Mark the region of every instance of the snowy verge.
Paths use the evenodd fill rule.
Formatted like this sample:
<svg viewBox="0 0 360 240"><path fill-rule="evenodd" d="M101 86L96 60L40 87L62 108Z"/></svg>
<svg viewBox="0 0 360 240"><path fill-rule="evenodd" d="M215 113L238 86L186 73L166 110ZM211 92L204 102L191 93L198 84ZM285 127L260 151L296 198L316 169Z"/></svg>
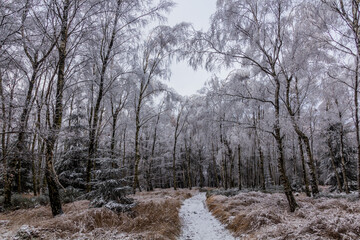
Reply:
<svg viewBox="0 0 360 240"><path fill-rule="evenodd" d="M287 202L284 194L276 193L272 194L257 192L248 192L229 197L218 195L211 196L207 200L207 204L212 213L224 223L238 237L242 239L355 239L360 239L360 202L342 198L337 199L321 197L314 199L301 194L296 199L300 207L293 214L289 211Z"/></svg>

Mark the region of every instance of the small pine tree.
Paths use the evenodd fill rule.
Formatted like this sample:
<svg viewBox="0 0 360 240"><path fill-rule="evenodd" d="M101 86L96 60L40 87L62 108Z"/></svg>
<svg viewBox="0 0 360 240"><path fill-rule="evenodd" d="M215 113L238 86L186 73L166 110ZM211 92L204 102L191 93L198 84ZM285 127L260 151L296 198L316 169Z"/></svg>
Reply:
<svg viewBox="0 0 360 240"><path fill-rule="evenodd" d="M80 114L74 114L69 117L70 125L64 129L66 136L64 144L64 152L60 160L56 163L55 167L57 172L60 183L66 188L72 188L78 191L84 191L86 188L86 176L85 171L88 154L87 153L87 136L84 135L85 126L81 124L81 120L85 117Z"/></svg>
<svg viewBox="0 0 360 240"><path fill-rule="evenodd" d="M92 188L93 190L87 194L87 198L91 200L91 207L105 207L116 212L125 212L131 210L135 205L134 200L126 196L132 192L132 188L130 187L131 179L125 177L126 172L126 168L119 168L117 164L121 159L110 157L110 152L103 151L100 155L103 155L95 159L96 165L96 170L94 172L95 177L92 183L93 187Z"/></svg>

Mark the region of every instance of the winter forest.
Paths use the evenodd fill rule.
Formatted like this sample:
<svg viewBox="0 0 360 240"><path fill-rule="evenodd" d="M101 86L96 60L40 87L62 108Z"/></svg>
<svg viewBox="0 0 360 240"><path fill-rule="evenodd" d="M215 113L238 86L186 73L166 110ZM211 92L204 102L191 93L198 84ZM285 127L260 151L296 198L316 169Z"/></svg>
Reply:
<svg viewBox="0 0 360 240"><path fill-rule="evenodd" d="M178 239L184 224L178 212L191 196L204 196L208 210L230 231L229 236L244 239L274 239L280 236L301 239L358 239L360 235L360 124L359 120L360 62L360 0L218 0L207 29L196 29L191 23L183 22L170 26L166 20L178 3L165 0L0 0L0 229L0 238L9 239L15 216L23 221L15 239L32 239L46 231L45 239L82 239L78 232L86 233L84 239ZM171 76L171 66L183 61L195 70L206 69L211 75L201 90L190 96L183 96L167 85ZM151 211L174 210L172 219L154 220ZM152 221L168 222L175 229L149 230ZM31 225L23 219L37 219L43 213L48 222L40 226ZM57 219L61 230L72 234L66 236L48 229ZM308 226L305 230L296 225L301 217ZM104 233L97 229L117 228L116 233ZM206 239L186 236L179 239ZM261 204L264 214L255 204ZM280 208L278 214L272 207Z"/></svg>

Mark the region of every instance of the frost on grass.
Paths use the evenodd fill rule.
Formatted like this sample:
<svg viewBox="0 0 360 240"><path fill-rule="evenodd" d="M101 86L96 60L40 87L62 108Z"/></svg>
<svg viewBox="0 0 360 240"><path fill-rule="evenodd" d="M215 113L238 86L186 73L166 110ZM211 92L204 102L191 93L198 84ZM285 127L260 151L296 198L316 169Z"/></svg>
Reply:
<svg viewBox="0 0 360 240"><path fill-rule="evenodd" d="M118 213L107 208L105 205L100 208L91 208L90 201L84 200L63 205L64 214L53 219L49 205L30 209L22 209L11 212L0 214L0 239L12 239L19 234L27 234L26 231L21 230L24 225L27 225L26 229L38 234L39 239L129 239L177 239L180 233L181 225L178 213L183 199L189 198L192 194L188 191L157 190L149 193L138 193L129 197L136 199L137 205L131 211Z"/></svg>
<svg viewBox="0 0 360 240"><path fill-rule="evenodd" d="M36 229L32 227L27 225L24 225L20 227L20 228L17 232L14 238L12 239L17 240L22 240L35 239L39 238L39 230Z"/></svg>
<svg viewBox="0 0 360 240"><path fill-rule="evenodd" d="M210 196L207 200L208 206L212 213L230 229L238 237L245 239L346 239L358 239L360 235L360 202L342 198L332 199L322 197L314 199L301 195L296 198L300 207L293 213L289 212L287 203L284 195L279 193L269 194L257 192L251 192L247 193L240 193L237 195L228 197L219 195Z"/></svg>

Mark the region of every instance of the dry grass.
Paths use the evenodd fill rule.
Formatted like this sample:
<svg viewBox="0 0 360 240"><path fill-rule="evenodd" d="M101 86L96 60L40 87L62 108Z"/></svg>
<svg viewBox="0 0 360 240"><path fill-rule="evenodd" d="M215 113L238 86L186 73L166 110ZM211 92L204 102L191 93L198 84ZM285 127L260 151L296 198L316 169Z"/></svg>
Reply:
<svg viewBox="0 0 360 240"><path fill-rule="evenodd" d="M232 197L219 196L219 195L212 196L207 199L207 204L211 212L233 232L242 239L360 239L360 201L349 201L346 199L337 199L321 198L317 199L309 198L304 195L300 195L297 199L300 208L293 213L289 212L285 196L282 194L268 194L256 192L242 193Z"/></svg>
<svg viewBox="0 0 360 240"><path fill-rule="evenodd" d="M105 208L89 208L89 201L79 201L64 205L64 214L60 216L53 218L49 207L40 207L33 209L19 210L6 214L0 214L0 220L7 220L4 227L0 231L0 238L4 238L5 234L14 236L21 226L28 225L36 229L44 239L150 239L175 239L180 233L181 229L181 225L178 213L182 202L185 199L191 197L191 192L187 190L182 190L176 191L168 190L156 190L153 192L142 192L132 196L138 203L133 212L129 213L117 214Z"/></svg>

